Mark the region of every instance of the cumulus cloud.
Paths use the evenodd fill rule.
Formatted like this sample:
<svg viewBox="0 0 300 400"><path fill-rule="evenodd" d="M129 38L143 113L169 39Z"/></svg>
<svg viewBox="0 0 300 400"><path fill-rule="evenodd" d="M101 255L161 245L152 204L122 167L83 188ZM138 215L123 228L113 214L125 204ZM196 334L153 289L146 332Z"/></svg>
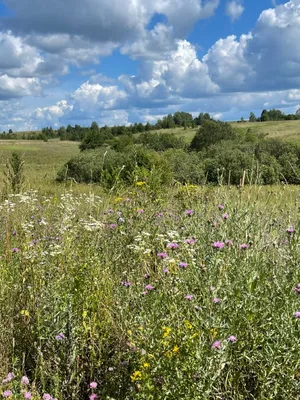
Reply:
<svg viewBox="0 0 300 400"><path fill-rule="evenodd" d="M33 95L39 95L41 92L41 85L39 79L35 78L28 78L16 77L18 78L8 76L7 74L0 75L0 100L8 100L6 99L21 97Z"/></svg>
<svg viewBox="0 0 300 400"><path fill-rule="evenodd" d="M239 2L235 0L233 0L226 3L226 15L230 17L232 21L236 20L240 18L244 11L244 9L243 5Z"/></svg>

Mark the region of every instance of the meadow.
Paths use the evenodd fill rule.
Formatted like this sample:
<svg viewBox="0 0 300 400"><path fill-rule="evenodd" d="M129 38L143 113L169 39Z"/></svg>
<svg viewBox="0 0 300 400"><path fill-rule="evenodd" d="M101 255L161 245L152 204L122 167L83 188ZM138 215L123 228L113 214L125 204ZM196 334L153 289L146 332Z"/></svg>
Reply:
<svg viewBox="0 0 300 400"><path fill-rule="evenodd" d="M96 185L57 184L53 181L62 164L79 151L76 142L11 142L0 143L1 168L11 151L23 150L26 166L26 183L22 194L12 194L0 202L1 235L0 302L0 375L2 379L0 394L3 398L43 400L96 400L191 400L300 399L300 362L299 358L300 310L299 232L300 192L299 187L285 185L236 187L179 185L154 191L142 180L130 187L105 191Z"/></svg>

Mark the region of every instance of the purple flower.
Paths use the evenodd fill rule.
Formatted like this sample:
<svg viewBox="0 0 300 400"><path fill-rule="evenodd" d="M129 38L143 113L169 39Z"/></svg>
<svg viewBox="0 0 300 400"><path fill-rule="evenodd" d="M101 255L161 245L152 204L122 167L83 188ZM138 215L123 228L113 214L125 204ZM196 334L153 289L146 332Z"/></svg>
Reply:
<svg viewBox="0 0 300 400"><path fill-rule="evenodd" d="M92 393L89 397L90 400L94 400L98 398L98 396L97 395L93 393L93 395Z"/></svg>
<svg viewBox="0 0 300 400"><path fill-rule="evenodd" d="M298 283L293 289L294 292L296 293L300 293L300 283Z"/></svg>
<svg viewBox="0 0 300 400"><path fill-rule="evenodd" d="M131 285L131 282L127 281L122 281L121 284L121 286L128 287L132 286Z"/></svg>
<svg viewBox="0 0 300 400"><path fill-rule="evenodd" d="M219 210L223 210L225 208L223 204L218 204L218 206Z"/></svg>
<svg viewBox="0 0 300 400"><path fill-rule="evenodd" d="M143 209L139 209L138 208L137 213L140 214L144 213L144 210Z"/></svg>
<svg viewBox="0 0 300 400"><path fill-rule="evenodd" d="M3 397L7 398L11 396L12 396L12 391L8 390L7 390L3 392Z"/></svg>
<svg viewBox="0 0 300 400"><path fill-rule="evenodd" d="M93 381L94 382L91 382L89 386L91 387L89 388L96 389L97 387L97 382Z"/></svg>
<svg viewBox="0 0 300 400"><path fill-rule="evenodd" d="M157 256L162 259L164 259L168 258L168 254L163 252L159 252L161 253L157 253Z"/></svg>
<svg viewBox="0 0 300 400"><path fill-rule="evenodd" d="M163 273L164 271L164 273L166 276L169 272L168 268L164 268Z"/></svg>
<svg viewBox="0 0 300 400"><path fill-rule="evenodd" d="M145 286L145 288L147 291L151 291L155 289L154 288L151 284L149 284Z"/></svg>
<svg viewBox="0 0 300 400"><path fill-rule="evenodd" d="M31 392L25 392L24 395L24 399L32 399L32 395Z"/></svg>
<svg viewBox="0 0 300 400"><path fill-rule="evenodd" d="M293 227L289 227L287 230L287 232L289 235L293 235L295 233L295 229Z"/></svg>
<svg viewBox="0 0 300 400"><path fill-rule="evenodd" d="M237 342L237 338L234 336L232 335L227 338L228 342L235 343Z"/></svg>
<svg viewBox="0 0 300 400"><path fill-rule="evenodd" d="M214 298L213 301L214 304L218 304L221 303L221 299L219 298Z"/></svg>
<svg viewBox="0 0 300 400"><path fill-rule="evenodd" d="M233 244L232 240L229 240L227 239L226 238L225 243L227 246L231 246Z"/></svg>
<svg viewBox="0 0 300 400"><path fill-rule="evenodd" d="M23 376L21 379L22 386L23 385L29 385L29 380L27 376Z"/></svg>
<svg viewBox="0 0 300 400"><path fill-rule="evenodd" d="M245 244L241 244L240 247L241 250L245 250L248 249L248 245L244 243Z"/></svg>
<svg viewBox="0 0 300 400"><path fill-rule="evenodd" d="M192 295L186 295L185 298L186 299L189 301L190 301L195 297Z"/></svg>
<svg viewBox="0 0 300 400"><path fill-rule="evenodd" d="M18 253L19 251L19 249L17 248L13 248L12 251L12 253Z"/></svg>
<svg viewBox="0 0 300 400"><path fill-rule="evenodd" d="M106 212L110 213L114 213L114 210L110 209Z"/></svg>
<svg viewBox="0 0 300 400"><path fill-rule="evenodd" d="M225 244L222 242L216 241L218 242L213 242L212 244L212 248L213 247L216 249L220 249L224 248Z"/></svg>
<svg viewBox="0 0 300 400"><path fill-rule="evenodd" d="M146 279L149 279L150 277L150 273L149 275L148 273L144 275L145 280Z"/></svg>
<svg viewBox="0 0 300 400"><path fill-rule="evenodd" d="M43 400L52 400L52 398L50 394L46 393L43 395Z"/></svg>
<svg viewBox="0 0 300 400"><path fill-rule="evenodd" d="M296 311L294 314L294 317L298 319L300 319L300 311Z"/></svg>
<svg viewBox="0 0 300 400"><path fill-rule="evenodd" d="M190 209L186 209L188 210L185 210L185 214L188 216L192 216L194 214L194 210Z"/></svg>
<svg viewBox="0 0 300 400"><path fill-rule="evenodd" d="M221 343L223 343L219 340L218 340L214 342L211 347L212 347L212 349L220 350L221 348Z"/></svg>
<svg viewBox="0 0 300 400"><path fill-rule="evenodd" d="M113 223L114 224L110 224L109 227L110 229L114 229L118 226L117 225Z"/></svg>
<svg viewBox="0 0 300 400"><path fill-rule="evenodd" d="M176 249L180 246L176 243L169 243L167 246L167 248L174 249Z"/></svg>
<svg viewBox="0 0 300 400"><path fill-rule="evenodd" d="M180 268L182 269L186 269L188 265L188 264L184 262L180 262L179 265Z"/></svg>
<svg viewBox="0 0 300 400"><path fill-rule="evenodd" d="M228 213L224 213L222 216L223 219L226 220L229 218L229 214Z"/></svg>
<svg viewBox="0 0 300 400"><path fill-rule="evenodd" d="M62 333L58 333L60 334L56 335L55 339L56 337L56 341L57 339L59 341L65 339L65 335Z"/></svg>
<svg viewBox="0 0 300 400"><path fill-rule="evenodd" d="M184 243L189 244L193 244L197 241L196 240L192 238L193 239L186 239L184 242Z"/></svg>
<svg viewBox="0 0 300 400"><path fill-rule="evenodd" d="M13 236L16 236L17 233L15 229L12 233Z"/></svg>
<svg viewBox="0 0 300 400"><path fill-rule="evenodd" d="M157 213L156 216L159 217L163 217L165 215L162 213Z"/></svg>

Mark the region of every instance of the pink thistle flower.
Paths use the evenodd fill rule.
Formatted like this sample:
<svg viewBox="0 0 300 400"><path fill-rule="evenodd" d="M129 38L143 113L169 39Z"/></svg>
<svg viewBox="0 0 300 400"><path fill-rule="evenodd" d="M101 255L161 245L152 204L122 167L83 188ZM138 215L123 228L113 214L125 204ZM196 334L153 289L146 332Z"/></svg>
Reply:
<svg viewBox="0 0 300 400"><path fill-rule="evenodd" d="M174 249L176 249L180 246L176 243L169 243L167 246L167 248Z"/></svg>
<svg viewBox="0 0 300 400"><path fill-rule="evenodd" d="M109 225L110 230L111 229L115 229L117 226L118 225L113 223Z"/></svg>
<svg viewBox="0 0 300 400"><path fill-rule="evenodd" d="M190 209L186 209L188 210L185 210L185 214L188 216L192 216L194 214L194 210Z"/></svg>
<svg viewBox="0 0 300 400"><path fill-rule="evenodd" d="M222 210L226 207L222 204L218 204L219 211L220 210Z"/></svg>
<svg viewBox="0 0 300 400"><path fill-rule="evenodd" d="M214 342L211 347L212 347L212 349L220 350L221 348L221 344L222 344L221 340L218 340Z"/></svg>
<svg viewBox="0 0 300 400"><path fill-rule="evenodd" d="M224 248L225 244L222 242L216 241L218 242L213 242L212 244L212 248L213 247L216 249L220 249Z"/></svg>
<svg viewBox="0 0 300 400"><path fill-rule="evenodd" d="M127 281L122 281L121 284L121 286L128 287L132 286L131 285L131 282Z"/></svg>
<svg viewBox="0 0 300 400"><path fill-rule="evenodd" d="M7 398L11 396L12 396L12 391L11 390L7 390L3 392L3 397Z"/></svg>
<svg viewBox="0 0 300 400"><path fill-rule="evenodd" d="M295 233L295 229L292 227L291 227L287 229L287 233L290 235L293 235Z"/></svg>
<svg viewBox="0 0 300 400"><path fill-rule="evenodd" d="M228 213L224 213L222 216L223 219L226 220L229 218L229 214Z"/></svg>
<svg viewBox="0 0 300 400"><path fill-rule="evenodd" d="M300 283L298 283L293 289L294 292L296 293L300 293Z"/></svg>
<svg viewBox="0 0 300 400"><path fill-rule="evenodd" d="M137 212L139 214L143 214L145 211L142 209L138 209Z"/></svg>
<svg viewBox="0 0 300 400"><path fill-rule="evenodd" d="M29 380L27 376L23 376L21 379L22 386L23 385L29 385Z"/></svg>
<svg viewBox="0 0 300 400"><path fill-rule="evenodd" d="M92 393L89 397L89 400L94 400L98 398L98 396L97 395L93 393L93 395Z"/></svg>
<svg viewBox="0 0 300 400"><path fill-rule="evenodd" d="M227 338L228 342L235 343L237 342L237 338L234 336L232 335Z"/></svg>
<svg viewBox="0 0 300 400"><path fill-rule="evenodd" d="M196 240L192 238L193 239L186 239L184 242L184 243L189 244L193 244L197 241Z"/></svg>
<svg viewBox="0 0 300 400"><path fill-rule="evenodd" d="M186 299L189 301L193 300L194 296L192 295L186 295L185 298Z"/></svg>
<svg viewBox="0 0 300 400"><path fill-rule="evenodd" d="M300 311L296 311L294 314L294 317L298 319L300 319Z"/></svg>
<svg viewBox="0 0 300 400"><path fill-rule="evenodd" d="M147 285L146 284L145 288L147 291L151 291L155 289L154 288L151 284Z"/></svg>
<svg viewBox="0 0 300 400"><path fill-rule="evenodd" d="M52 398L50 394L46 393L43 395L43 400L52 400Z"/></svg>
<svg viewBox="0 0 300 400"><path fill-rule="evenodd" d="M168 254L163 252L159 252L161 253L157 253L157 256L162 259L164 259L168 258Z"/></svg>
<svg viewBox="0 0 300 400"><path fill-rule="evenodd" d="M218 304L221 303L221 299L219 298L214 298L213 301L214 304Z"/></svg>
<svg viewBox="0 0 300 400"><path fill-rule="evenodd" d="M244 243L245 244L241 244L240 247L241 250L245 250L248 249L249 246L248 245Z"/></svg>
<svg viewBox="0 0 300 400"><path fill-rule="evenodd" d="M234 241L226 239L225 242L226 245L228 246L232 246L233 242Z"/></svg>
<svg viewBox="0 0 300 400"><path fill-rule="evenodd" d="M182 269L186 269L188 265L188 264L184 262L180 262L179 265L180 268Z"/></svg>
<svg viewBox="0 0 300 400"><path fill-rule="evenodd" d="M13 248L12 251L12 253L18 253L19 251L19 249L17 248Z"/></svg>
<svg viewBox="0 0 300 400"><path fill-rule="evenodd" d="M31 392L25 392L24 395L24 399L32 399L32 395Z"/></svg>
<svg viewBox="0 0 300 400"><path fill-rule="evenodd" d="M164 273L166 276L169 272L168 268L164 268L163 273L164 271Z"/></svg>
<svg viewBox="0 0 300 400"><path fill-rule="evenodd" d="M95 389L97 388L97 382L94 381L89 384L90 388Z"/></svg>

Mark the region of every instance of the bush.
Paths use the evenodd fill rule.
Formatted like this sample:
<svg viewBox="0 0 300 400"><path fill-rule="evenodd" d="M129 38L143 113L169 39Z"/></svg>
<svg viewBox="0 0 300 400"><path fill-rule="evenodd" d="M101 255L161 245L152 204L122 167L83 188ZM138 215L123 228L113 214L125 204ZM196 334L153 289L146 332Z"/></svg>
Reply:
<svg viewBox="0 0 300 400"><path fill-rule="evenodd" d="M203 184L205 180L205 176L204 172L203 167L197 154L189 154L180 148L176 150L169 150L164 153L164 155L169 162L171 166L173 172L173 176L174 180L184 184L188 183L193 184Z"/></svg>
<svg viewBox="0 0 300 400"><path fill-rule="evenodd" d="M182 137L178 137L173 134L169 133L144 133L137 138L136 143L141 144L145 147L152 149L159 152L164 151L168 149L182 149L186 147L186 143Z"/></svg>
<svg viewBox="0 0 300 400"><path fill-rule="evenodd" d="M227 123L210 120L207 121L205 120L202 125L202 126L198 131L191 142L190 147L193 150L199 151L203 150L208 147L223 140L233 140L237 138L237 133L232 127L229 123Z"/></svg>

